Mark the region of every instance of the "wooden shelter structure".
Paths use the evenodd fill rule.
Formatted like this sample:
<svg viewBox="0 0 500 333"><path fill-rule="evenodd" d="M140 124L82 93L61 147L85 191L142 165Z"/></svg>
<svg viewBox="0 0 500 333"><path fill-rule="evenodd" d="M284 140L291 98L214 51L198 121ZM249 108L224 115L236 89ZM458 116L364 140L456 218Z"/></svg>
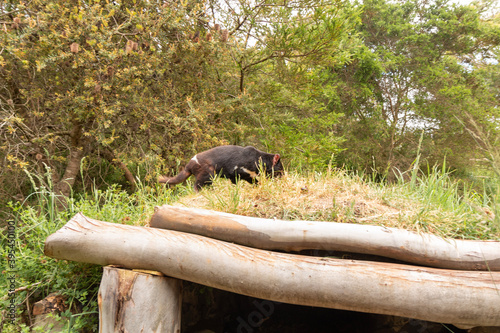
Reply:
<svg viewBox="0 0 500 333"><path fill-rule="evenodd" d="M99 292L100 332L128 331L161 332L180 332L181 281L185 280L232 292L278 302L400 316L430 321L454 324L460 327L500 326L500 242L443 239L430 234L417 234L402 230L373 226L324 222L286 221L252 218L197 209L162 206L156 208L149 227L123 225L100 221L77 214L62 228L46 239L45 254L54 258L106 265ZM396 259L406 263L394 263L311 256L274 251L298 251L303 249L314 250L356 252ZM163 273L158 275L144 270Z"/></svg>

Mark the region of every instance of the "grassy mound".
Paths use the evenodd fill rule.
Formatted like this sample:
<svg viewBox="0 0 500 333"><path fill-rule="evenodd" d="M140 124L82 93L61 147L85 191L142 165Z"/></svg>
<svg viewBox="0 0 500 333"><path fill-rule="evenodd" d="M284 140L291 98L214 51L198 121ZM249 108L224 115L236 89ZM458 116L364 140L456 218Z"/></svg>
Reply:
<svg viewBox="0 0 500 333"><path fill-rule="evenodd" d="M420 232L428 232L447 237L469 239L500 239L500 226L495 211L495 202L466 187L461 183L452 179L448 174L436 172L428 176L415 179L413 182L401 182L391 185L365 181L362 177L350 175L340 169L324 174L316 173L305 175L290 173L279 179L261 179L257 187L241 181L236 187L226 180L216 180L211 188L205 189L198 194L192 193L180 198L175 204L187 207L197 207L241 215L288 220L306 220L372 224L405 229Z"/></svg>

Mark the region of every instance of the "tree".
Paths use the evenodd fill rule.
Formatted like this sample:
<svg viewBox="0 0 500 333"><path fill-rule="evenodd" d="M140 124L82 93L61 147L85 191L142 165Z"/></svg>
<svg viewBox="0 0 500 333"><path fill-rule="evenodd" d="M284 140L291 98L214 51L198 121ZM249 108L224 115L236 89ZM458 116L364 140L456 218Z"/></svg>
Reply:
<svg viewBox="0 0 500 333"><path fill-rule="evenodd" d="M4 196L10 199L12 187L17 194L27 195L29 185L22 170L39 175L50 174L46 187L53 187L61 197L67 197L78 184L76 180L81 174L90 178L87 184L99 179L114 179L108 169L111 164L133 188L137 174L131 167L153 164L145 178L152 181L159 168L173 168L182 160L198 151L223 143L265 145L289 156L301 154L299 161L325 166L338 149L338 139L332 134L338 113L325 109L318 98L324 91L317 88L318 78L314 73L318 66L347 61L357 40L350 32L358 16L357 8L350 8L349 3L302 0L290 3L270 1L194 2L139 1L118 3L105 1L54 1L47 3L37 0L26 3L14 0L0 6L0 17L5 33L1 34L0 75L0 134L5 139L0 151L3 165L0 177L7 184Z"/></svg>
<svg viewBox="0 0 500 333"><path fill-rule="evenodd" d="M230 142L262 142L268 149L279 151L296 166L325 167L338 151L339 138L333 134L333 127L337 120L337 112L325 109L320 97L325 93L319 83L316 69L333 63L344 63L349 60L353 49L360 42L352 31L358 16L358 9L345 1L315 1L305 0L293 2L259 1L211 1L212 11L217 12L231 39L232 76L226 76L227 94L232 97L224 105L227 111L225 121L232 130L228 132Z"/></svg>
<svg viewBox="0 0 500 333"><path fill-rule="evenodd" d="M210 83L212 73L209 64L219 41L200 40L193 35L199 30L203 4L198 2L189 3L154 1L139 1L119 3L103 1L58 1L48 2L35 0L29 2L13 1L0 5L0 13L4 31L1 36L0 73L0 116L2 120L1 133L4 140L0 155L7 168L2 168L2 178L22 192L26 184L17 176L19 169L26 169L30 172L45 174L45 167L50 168L54 190L65 197L69 194L79 173L83 157L88 156L94 160L100 156L122 169L129 182L133 185L135 177L127 168L127 162L143 159L152 151L168 158L175 152L185 150L197 142L217 142L210 136L219 130L208 120L216 114L213 108L198 108L215 89Z"/></svg>
<svg viewBox="0 0 500 333"><path fill-rule="evenodd" d="M347 66L333 66L329 68L329 78L325 84L338 86L338 95L328 101L331 108L345 114L337 133L345 135L345 151L342 156L343 162L356 168L373 171L390 177L395 169L406 170L414 160L418 151L432 164L442 162L444 158L455 168L463 170L470 164L469 159L475 156L474 142L461 125L469 113L478 123L487 123L496 111L498 99L487 93L490 85L480 74L493 66L491 62L500 43L500 31L495 23L482 18L481 13L486 9L477 5L459 6L445 0L429 1L398 1L368 0L363 2L364 9L359 30L364 38L364 46L358 50L353 62ZM424 136L422 147L418 147L419 138L423 130Z"/></svg>

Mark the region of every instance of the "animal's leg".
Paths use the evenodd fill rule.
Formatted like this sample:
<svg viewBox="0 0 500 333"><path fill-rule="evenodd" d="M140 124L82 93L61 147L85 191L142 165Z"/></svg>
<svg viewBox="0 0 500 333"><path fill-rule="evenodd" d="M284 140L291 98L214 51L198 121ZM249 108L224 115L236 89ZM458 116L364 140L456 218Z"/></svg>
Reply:
<svg viewBox="0 0 500 333"><path fill-rule="evenodd" d="M195 191L198 192L202 187L213 184L212 183L212 181L214 177L214 169L215 168L211 167L207 169L209 170L204 170L200 172L200 173L196 175L196 179L194 187Z"/></svg>
<svg viewBox="0 0 500 333"><path fill-rule="evenodd" d="M257 172L253 171L250 170L244 167L239 167L237 173L240 179L244 180L250 183L257 184L258 182L258 178L257 180L258 175Z"/></svg>

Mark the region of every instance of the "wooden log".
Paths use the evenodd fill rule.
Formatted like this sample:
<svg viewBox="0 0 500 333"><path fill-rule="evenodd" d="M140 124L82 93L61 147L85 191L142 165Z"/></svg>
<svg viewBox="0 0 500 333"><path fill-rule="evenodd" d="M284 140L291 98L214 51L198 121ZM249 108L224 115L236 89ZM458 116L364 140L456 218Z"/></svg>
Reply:
<svg viewBox="0 0 500 333"><path fill-rule="evenodd" d="M500 271L500 241L481 241L446 239L430 234L416 233L405 230L378 226L328 222L288 221L274 220L241 216L200 209L190 209L165 205L156 208L150 222L151 227L187 232L261 249L290 251L313 250L341 251L376 255L427 266L451 269Z"/></svg>
<svg viewBox="0 0 500 333"><path fill-rule="evenodd" d="M107 266L104 269L98 295L99 313L99 333L124 332L143 332L176 333L180 332L181 323L180 319L181 313L181 287L182 283L180 280L164 276Z"/></svg>
<svg viewBox="0 0 500 333"><path fill-rule="evenodd" d="M33 329L39 332L43 331L60 332L64 331L64 327L68 321L66 317L61 318L57 315L69 309L66 296L56 293L52 293L43 299L35 303L32 310L32 314L34 317ZM71 309L74 314L75 309Z"/></svg>
<svg viewBox="0 0 500 333"><path fill-rule="evenodd" d="M66 297L57 293L51 293L45 298L35 303L32 310L32 314L36 316L51 313L62 313L68 309L67 301Z"/></svg>
<svg viewBox="0 0 500 333"><path fill-rule="evenodd" d="M125 267L160 271L169 276L245 295L269 300L303 305L400 316L438 322L458 324L462 326L500 326L500 272L458 271L394 264L302 256L255 249L182 232L102 222L77 214L62 228L47 238L44 251L48 257L105 265L115 264Z"/></svg>

